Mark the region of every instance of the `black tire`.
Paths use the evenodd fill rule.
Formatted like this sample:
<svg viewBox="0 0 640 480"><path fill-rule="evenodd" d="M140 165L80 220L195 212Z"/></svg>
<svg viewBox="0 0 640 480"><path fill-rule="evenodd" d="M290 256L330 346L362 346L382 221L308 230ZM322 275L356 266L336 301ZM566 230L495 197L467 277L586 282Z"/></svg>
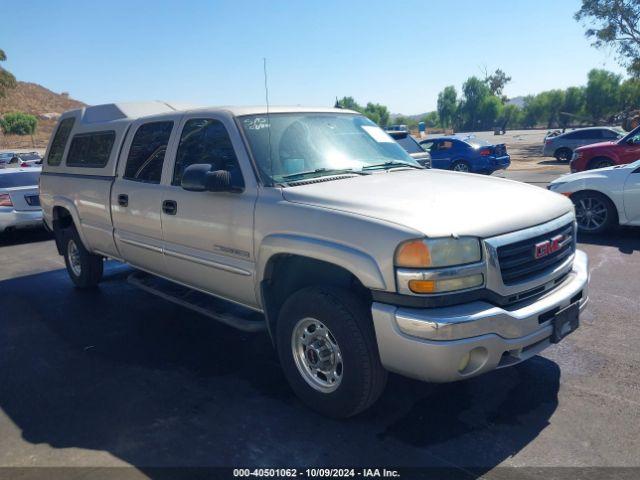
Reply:
<svg viewBox="0 0 640 480"><path fill-rule="evenodd" d="M593 159L592 159L589 164L589 170L609 167L615 165L615 163L610 159L606 157L598 157Z"/></svg>
<svg viewBox="0 0 640 480"><path fill-rule="evenodd" d="M616 208L612 201L605 195L594 191L584 191L573 194L571 198L575 206L579 232L589 234L600 234L612 228L618 224L618 217ZM588 209L592 211L591 216L587 216ZM596 212L605 212L601 214Z"/></svg>
<svg viewBox="0 0 640 480"><path fill-rule="evenodd" d="M98 285L103 275L103 257L89 252L84 246L74 225L64 229L62 233L62 244L63 254L67 271L71 279L77 288L92 288ZM77 257L72 260L71 256L77 251Z"/></svg>
<svg viewBox="0 0 640 480"><path fill-rule="evenodd" d="M571 149L564 147L560 148L555 151L554 156L557 160L563 162L567 162L571 160L573 153Z"/></svg>
<svg viewBox="0 0 640 480"><path fill-rule="evenodd" d="M376 401L386 386L387 373L380 361L372 320L368 306L355 295L346 290L328 286L306 287L296 292L287 299L280 311L277 327L277 350L284 373L293 390L303 402L311 408L327 416L335 418L344 418L352 416L366 409ZM335 390L328 392L320 391L310 383L296 363L293 334L297 327L305 319L314 319L324 324L339 347L341 361L341 379Z"/></svg>
<svg viewBox="0 0 640 480"><path fill-rule="evenodd" d="M454 171L469 173L471 172L471 168L468 162L461 160L456 160L451 166L451 170Z"/></svg>

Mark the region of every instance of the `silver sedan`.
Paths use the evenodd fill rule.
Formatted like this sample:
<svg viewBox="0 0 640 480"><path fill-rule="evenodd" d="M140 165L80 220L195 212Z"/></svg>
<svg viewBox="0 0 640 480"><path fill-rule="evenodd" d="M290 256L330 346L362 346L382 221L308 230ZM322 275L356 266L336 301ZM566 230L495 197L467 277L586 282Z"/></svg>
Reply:
<svg viewBox="0 0 640 480"><path fill-rule="evenodd" d="M40 174L40 168L21 168L17 169L8 169L0 170L0 233L19 228L34 227L42 226L42 210L40 206L38 182Z"/></svg>

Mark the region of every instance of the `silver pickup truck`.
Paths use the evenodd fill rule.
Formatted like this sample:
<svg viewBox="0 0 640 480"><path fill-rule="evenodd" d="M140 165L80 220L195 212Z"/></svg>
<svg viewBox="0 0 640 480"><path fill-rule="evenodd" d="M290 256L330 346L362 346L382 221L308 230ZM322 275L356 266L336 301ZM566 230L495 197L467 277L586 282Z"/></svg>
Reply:
<svg viewBox="0 0 640 480"><path fill-rule="evenodd" d="M70 278L78 288L96 287L102 277L104 258L133 265L130 281L137 286L240 329L269 332L290 385L305 403L327 415L346 418L371 406L383 390L388 371L430 382L458 381L524 361L578 328L580 310L587 304L588 260L577 248L573 204L561 195L520 183L480 175L424 169L374 123L355 112L340 109L239 107L191 109L159 102L136 104L108 104L63 113L48 148L41 177L40 196L46 224L54 231L58 252L64 256Z"/></svg>

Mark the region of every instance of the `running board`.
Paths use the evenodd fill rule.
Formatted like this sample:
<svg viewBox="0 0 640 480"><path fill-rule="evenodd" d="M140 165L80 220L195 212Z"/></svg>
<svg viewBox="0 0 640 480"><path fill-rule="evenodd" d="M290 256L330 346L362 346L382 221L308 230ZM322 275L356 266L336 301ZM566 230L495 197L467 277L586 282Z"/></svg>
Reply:
<svg viewBox="0 0 640 480"><path fill-rule="evenodd" d="M235 304L181 285L145 272L137 271L128 276L127 281L134 286L152 294L208 317L234 328L247 332L257 332L266 330L266 322L263 314Z"/></svg>

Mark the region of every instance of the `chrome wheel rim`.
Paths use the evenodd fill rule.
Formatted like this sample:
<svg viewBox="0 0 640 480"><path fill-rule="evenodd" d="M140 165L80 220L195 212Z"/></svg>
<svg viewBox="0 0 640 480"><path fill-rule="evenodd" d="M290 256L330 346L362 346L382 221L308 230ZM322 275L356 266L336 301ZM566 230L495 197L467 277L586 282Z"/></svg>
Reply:
<svg viewBox="0 0 640 480"><path fill-rule="evenodd" d="M82 272L80 256L79 250L74 240L69 240L67 250L70 268L74 274L79 277Z"/></svg>
<svg viewBox="0 0 640 480"><path fill-rule="evenodd" d="M462 163L455 164L453 169L454 171L463 172L469 172L469 168L466 164Z"/></svg>
<svg viewBox="0 0 640 480"><path fill-rule="evenodd" d="M603 226L607 222L608 213L607 206L600 199L592 197L587 197L579 200L576 205L576 217L579 227L585 231L591 231L596 230Z"/></svg>
<svg viewBox="0 0 640 480"><path fill-rule="evenodd" d="M312 318L305 318L297 322L293 330L291 344L293 357L298 371L307 383L316 390L325 393L331 393L339 387L343 374L343 361L339 346L332 332L319 320Z"/></svg>

